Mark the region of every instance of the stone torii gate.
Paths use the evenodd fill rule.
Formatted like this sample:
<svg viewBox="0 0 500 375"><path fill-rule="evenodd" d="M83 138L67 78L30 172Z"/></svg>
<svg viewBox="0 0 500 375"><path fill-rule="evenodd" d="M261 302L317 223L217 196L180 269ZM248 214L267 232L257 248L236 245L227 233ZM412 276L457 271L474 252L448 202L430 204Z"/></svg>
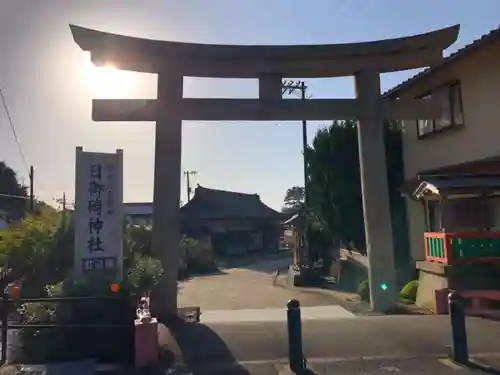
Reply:
<svg viewBox="0 0 500 375"><path fill-rule="evenodd" d="M156 121L152 252L163 261L164 273L161 282L153 297L154 309L163 316L177 313L177 273L179 262L179 204L180 196L182 120L224 121L327 120L357 119L365 230L369 264L369 276L372 308L377 311L384 311L394 306L397 296L391 221L388 192L382 119L431 119L441 117L441 105L435 99L411 100L382 98L380 91L380 73L431 66L442 61L442 51L457 40L459 25L424 34L402 38L361 43L330 45L254 46L210 45L149 40L108 33L70 25L74 40L82 50L91 52L91 62L100 66L109 64L123 70L158 74L157 100L93 100L93 121ZM357 99L314 99L303 101L283 100L281 94L282 79L293 77L308 78L333 77L355 76ZM205 99L183 98L183 76L231 78L257 78L259 82L259 99ZM383 284L389 285L387 290L377 287Z"/></svg>

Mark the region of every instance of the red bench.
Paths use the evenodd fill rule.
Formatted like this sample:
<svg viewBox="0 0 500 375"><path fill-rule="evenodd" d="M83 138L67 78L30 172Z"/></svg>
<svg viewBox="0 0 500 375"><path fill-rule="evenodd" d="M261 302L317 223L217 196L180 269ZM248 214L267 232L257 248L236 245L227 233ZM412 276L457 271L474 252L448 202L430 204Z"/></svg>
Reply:
<svg viewBox="0 0 500 375"><path fill-rule="evenodd" d="M460 292L460 296L465 299L470 301L470 306L467 312L474 313L481 312L488 308L488 301L500 301L500 291L496 290L470 290L468 291L464 291Z"/></svg>
<svg viewBox="0 0 500 375"><path fill-rule="evenodd" d="M487 310L489 301L500 301L500 291L496 290L468 290L466 291L461 291L460 294L461 297L470 302L467 312L473 314L484 312ZM449 290L447 289L435 290L436 298L436 314L448 314L448 296Z"/></svg>

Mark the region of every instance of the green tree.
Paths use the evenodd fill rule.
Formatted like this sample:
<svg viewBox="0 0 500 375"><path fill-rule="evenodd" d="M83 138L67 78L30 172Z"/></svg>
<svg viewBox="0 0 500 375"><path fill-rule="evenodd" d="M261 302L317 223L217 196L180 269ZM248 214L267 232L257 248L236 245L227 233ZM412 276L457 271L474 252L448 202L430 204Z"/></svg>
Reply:
<svg viewBox="0 0 500 375"><path fill-rule="evenodd" d="M326 222L332 235L346 243L353 240L357 248L363 249L365 245L363 214L356 121L334 121L332 125L318 131L312 143L306 152L306 160L308 167L308 186L311 198L311 206L315 213ZM402 153L401 130L396 122L384 122L384 134L387 168L387 175L379 178L387 178L389 189L393 226L395 249L404 248L401 253L408 254L405 204L399 190L404 181L404 173Z"/></svg>
<svg viewBox="0 0 500 375"><path fill-rule="evenodd" d="M326 221L332 234L338 238L345 241L352 240L363 244L363 222L358 155L357 142L357 130L355 121L348 121L342 122L334 121L330 127L319 130L312 142L312 146L306 152L306 160L308 167L308 183L311 199L311 205L315 212Z"/></svg>
<svg viewBox="0 0 500 375"><path fill-rule="evenodd" d="M0 193L6 195L17 196L27 198L27 191L26 187L21 185L17 178L16 173L4 162L0 162ZM7 197L8 196L0 196L0 210L4 210L12 217L16 219L23 217L28 208L27 199Z"/></svg>
<svg viewBox="0 0 500 375"><path fill-rule="evenodd" d="M128 257L132 254L151 255L151 230L148 226L142 225L138 225L126 224L124 231L124 248L126 252L123 256Z"/></svg>
<svg viewBox="0 0 500 375"><path fill-rule="evenodd" d="M4 287L9 283L21 279L25 280L28 285L26 289L23 285L23 291L35 289L43 290L44 285L51 280L58 270L56 263L67 258L59 256L67 251L61 241L63 234L60 228L58 218L39 215L29 215L25 219L14 222L7 230L0 232L0 267L3 271L3 278L0 282L0 288ZM44 278L48 275L52 276L48 279ZM54 249L60 250L59 255Z"/></svg>
<svg viewBox="0 0 500 375"><path fill-rule="evenodd" d="M161 275L163 274L163 269L160 261L149 256L140 254L133 254L130 262L130 266L127 272L127 281L132 289L138 296L142 296L151 292L155 285L159 283Z"/></svg>
<svg viewBox="0 0 500 375"><path fill-rule="evenodd" d="M288 213L298 211L304 202L305 198L305 194L304 187L298 186L293 186L287 190L285 195L283 209L282 207L282 212Z"/></svg>

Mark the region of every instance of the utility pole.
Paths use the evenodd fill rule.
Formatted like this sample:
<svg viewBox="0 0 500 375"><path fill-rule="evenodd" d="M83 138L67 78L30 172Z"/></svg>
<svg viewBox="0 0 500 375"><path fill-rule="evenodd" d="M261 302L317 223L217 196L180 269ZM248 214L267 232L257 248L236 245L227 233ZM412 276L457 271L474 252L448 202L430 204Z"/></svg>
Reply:
<svg viewBox="0 0 500 375"><path fill-rule="evenodd" d="M62 204L63 220L64 224L66 223L66 219L67 215L66 210L66 195L64 191L63 193Z"/></svg>
<svg viewBox="0 0 500 375"><path fill-rule="evenodd" d="M302 120L302 136L303 156L304 190L304 196L306 207L309 202L308 181L308 176L306 156L306 152L308 144L307 135L307 120ZM282 95L286 93L291 94L300 91L300 97L303 101L307 99L306 94L307 87L303 81L287 81L282 83Z"/></svg>
<svg viewBox="0 0 500 375"><path fill-rule="evenodd" d="M30 184L29 206L29 210L31 214L32 213L34 212L34 167L32 166L30 166L29 176Z"/></svg>
<svg viewBox="0 0 500 375"><path fill-rule="evenodd" d="M187 170L189 171L185 171L182 173L186 176L187 188L187 199L188 203L191 197L191 192L192 192L190 180L190 176L194 176L197 175L197 171L191 171Z"/></svg>
<svg viewBox="0 0 500 375"><path fill-rule="evenodd" d="M302 122L302 135L303 157L304 188L304 200L306 211L308 208L309 203L308 176L306 154L308 142L307 141L307 120L303 119ZM303 81L295 81L290 80L282 83L281 95L286 93L293 94L300 90L300 100L307 100L306 91L307 87ZM299 267L303 262L307 254L308 263L311 263L311 258L309 242L309 236L307 226L303 235L304 246L299 249L298 257Z"/></svg>

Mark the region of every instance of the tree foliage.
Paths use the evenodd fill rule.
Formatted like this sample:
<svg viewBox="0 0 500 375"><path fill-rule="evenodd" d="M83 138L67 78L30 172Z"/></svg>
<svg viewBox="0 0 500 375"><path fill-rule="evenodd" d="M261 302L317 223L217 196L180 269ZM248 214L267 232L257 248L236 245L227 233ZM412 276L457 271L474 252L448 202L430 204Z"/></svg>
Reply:
<svg viewBox="0 0 500 375"><path fill-rule="evenodd" d="M7 166L5 162L0 162L0 193L7 195L17 196L27 198L27 191L26 187L21 185L14 170ZM13 198L4 196L0 196L0 210L4 210L15 219L20 218L27 212L27 199Z"/></svg>
<svg viewBox="0 0 500 375"><path fill-rule="evenodd" d="M58 217L49 217L41 215L30 215L24 219L12 223L8 230L0 232L0 266L5 273L0 287L19 279L24 279L23 292L36 294L42 290L46 283L57 280L61 272L71 264L73 253L68 251L68 241L72 241L70 226L62 225Z"/></svg>
<svg viewBox="0 0 500 375"><path fill-rule="evenodd" d="M124 243L125 257L128 257L132 254L151 255L151 230L149 227L142 225L137 225L125 224L124 235Z"/></svg>
<svg viewBox="0 0 500 375"><path fill-rule="evenodd" d="M146 255L136 254L132 254L131 259L130 266L127 272L127 282L132 290L134 290L139 297L149 293L159 283L161 275L163 274L163 268L161 263L159 260Z"/></svg>
<svg viewBox="0 0 500 375"><path fill-rule="evenodd" d="M293 186L287 190L285 196L284 200L284 204L282 210L285 213L298 211L304 202L305 198L305 192L304 187L298 186Z"/></svg>
<svg viewBox="0 0 500 375"><path fill-rule="evenodd" d="M346 243L353 241L357 248L363 249L365 243L361 187L357 133L357 123L353 121L334 121L332 125L318 131L312 143L306 152L306 160L308 167L308 188L310 192L312 208L328 225L330 231L334 237ZM398 190L403 181L402 147L399 127L395 123L385 122L384 127L384 133L387 168L387 176L380 176L380 178L387 178L390 194L391 207L393 211L398 204L400 209L401 198Z"/></svg>

